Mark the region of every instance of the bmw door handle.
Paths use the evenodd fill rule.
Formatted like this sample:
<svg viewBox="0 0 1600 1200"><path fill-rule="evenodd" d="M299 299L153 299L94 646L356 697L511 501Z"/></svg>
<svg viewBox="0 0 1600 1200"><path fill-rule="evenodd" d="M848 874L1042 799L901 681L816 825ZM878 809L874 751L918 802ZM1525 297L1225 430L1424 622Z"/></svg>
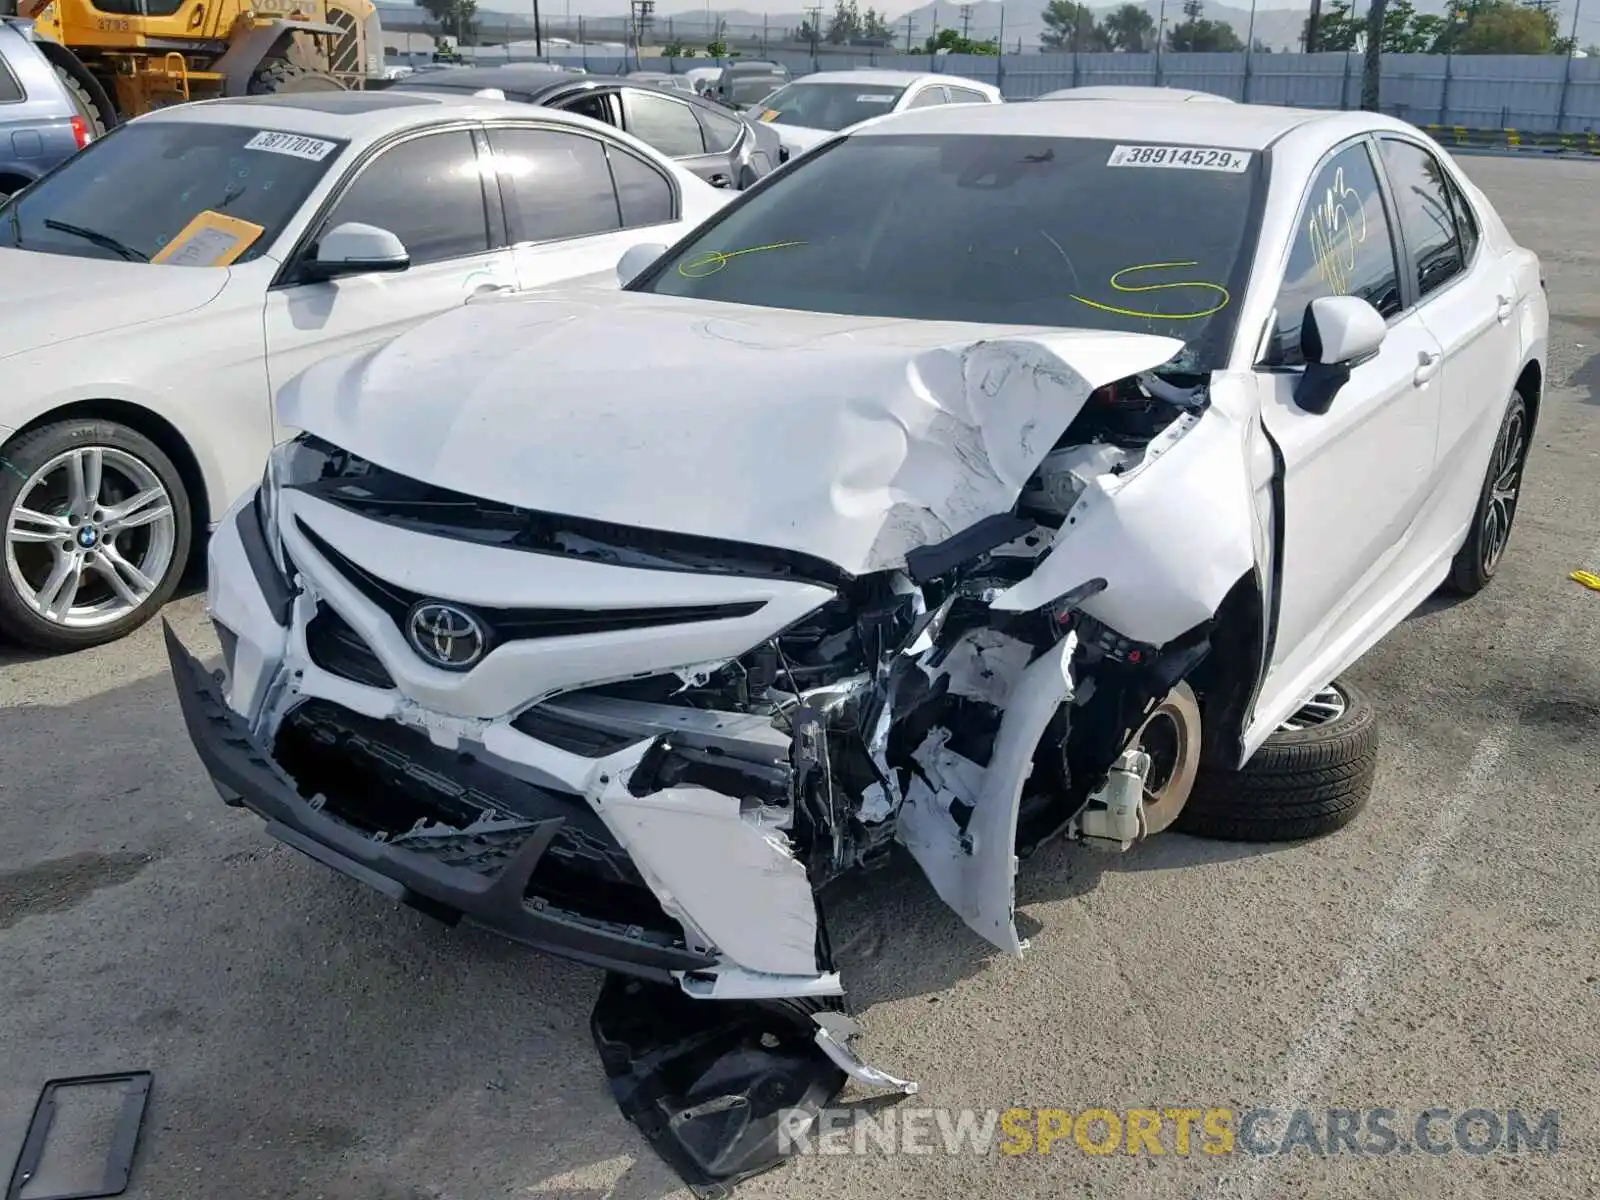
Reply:
<svg viewBox="0 0 1600 1200"><path fill-rule="evenodd" d="M1420 387L1432 380L1437 373L1442 363L1442 353L1429 353L1421 350L1418 355L1418 364L1413 377L1415 385Z"/></svg>
<svg viewBox="0 0 1600 1200"><path fill-rule="evenodd" d="M1514 312L1514 303L1511 297L1500 295L1497 300L1496 320L1503 325L1510 321Z"/></svg>

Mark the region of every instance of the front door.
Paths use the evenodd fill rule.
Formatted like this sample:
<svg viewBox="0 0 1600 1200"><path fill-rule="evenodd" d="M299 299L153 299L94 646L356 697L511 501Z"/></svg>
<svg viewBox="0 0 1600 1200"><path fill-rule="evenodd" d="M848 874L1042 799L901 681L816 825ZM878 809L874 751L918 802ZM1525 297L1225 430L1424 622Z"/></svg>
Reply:
<svg viewBox="0 0 1600 1200"><path fill-rule="evenodd" d="M386 148L364 166L345 189L322 224L319 233L346 222L368 223L396 233L411 255L411 266L402 272L344 276L327 282L295 278L291 264L288 280L268 293L265 321L269 380L274 393L296 374L321 359L386 341L425 319L460 305L473 295L516 288L513 254L491 230L483 178L472 133L463 127L414 136ZM278 428L280 441L296 431ZM304 253L314 253L315 237Z"/></svg>
<svg viewBox="0 0 1600 1200"><path fill-rule="evenodd" d="M1334 152L1320 169L1302 206L1278 299L1276 323L1258 378L1265 426L1284 459L1282 560L1273 658L1256 707L1257 722L1274 723L1342 669L1364 648L1362 640L1384 618L1388 597L1403 591L1418 559L1412 536L1432 480L1441 398L1442 349L1402 289L1397 248L1369 142L1361 138ZM1313 298L1351 294L1368 300L1387 319L1387 334L1378 356L1354 369L1325 414L1307 413L1293 401L1305 362L1298 345L1304 314Z"/></svg>

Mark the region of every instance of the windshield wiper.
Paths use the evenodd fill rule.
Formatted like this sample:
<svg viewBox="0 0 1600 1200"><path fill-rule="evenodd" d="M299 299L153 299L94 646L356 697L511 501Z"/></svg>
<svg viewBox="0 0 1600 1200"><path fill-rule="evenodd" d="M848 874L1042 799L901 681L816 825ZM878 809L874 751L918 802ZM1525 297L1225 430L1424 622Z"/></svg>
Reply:
<svg viewBox="0 0 1600 1200"><path fill-rule="evenodd" d="M42 223L46 228L81 238L99 247L113 252L126 261L149 262L148 256L103 233L57 220L52 218L46 218Z"/></svg>

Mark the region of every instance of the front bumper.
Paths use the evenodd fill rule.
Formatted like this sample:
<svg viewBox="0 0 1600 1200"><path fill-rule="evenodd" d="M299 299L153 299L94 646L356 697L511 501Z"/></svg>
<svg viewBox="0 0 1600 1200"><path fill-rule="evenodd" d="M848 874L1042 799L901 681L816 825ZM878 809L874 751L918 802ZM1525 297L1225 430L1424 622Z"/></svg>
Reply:
<svg viewBox="0 0 1600 1200"><path fill-rule="evenodd" d="M420 854L378 842L318 811L250 734L243 720L225 704L212 677L167 625L164 632L173 678L188 733L202 762L224 799L262 816L271 835L317 861L435 918L451 923L464 917L527 946L597 967L664 982L673 981L675 972L700 971L715 964L713 958L600 928L561 913L532 906L524 899L532 875L563 823L558 817L541 822L497 873L490 875L441 863Z"/></svg>

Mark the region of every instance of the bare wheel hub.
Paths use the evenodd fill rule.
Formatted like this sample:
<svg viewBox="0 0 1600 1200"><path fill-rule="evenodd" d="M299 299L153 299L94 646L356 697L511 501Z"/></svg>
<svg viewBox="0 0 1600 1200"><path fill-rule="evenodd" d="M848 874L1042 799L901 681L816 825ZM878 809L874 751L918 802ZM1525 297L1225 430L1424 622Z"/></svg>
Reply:
<svg viewBox="0 0 1600 1200"><path fill-rule="evenodd" d="M1144 789L1144 817L1147 836L1162 832L1175 821L1189 797L1198 771L1201 747L1201 719L1197 700L1188 685L1181 682L1154 708L1129 744L1150 756L1151 762Z"/></svg>

